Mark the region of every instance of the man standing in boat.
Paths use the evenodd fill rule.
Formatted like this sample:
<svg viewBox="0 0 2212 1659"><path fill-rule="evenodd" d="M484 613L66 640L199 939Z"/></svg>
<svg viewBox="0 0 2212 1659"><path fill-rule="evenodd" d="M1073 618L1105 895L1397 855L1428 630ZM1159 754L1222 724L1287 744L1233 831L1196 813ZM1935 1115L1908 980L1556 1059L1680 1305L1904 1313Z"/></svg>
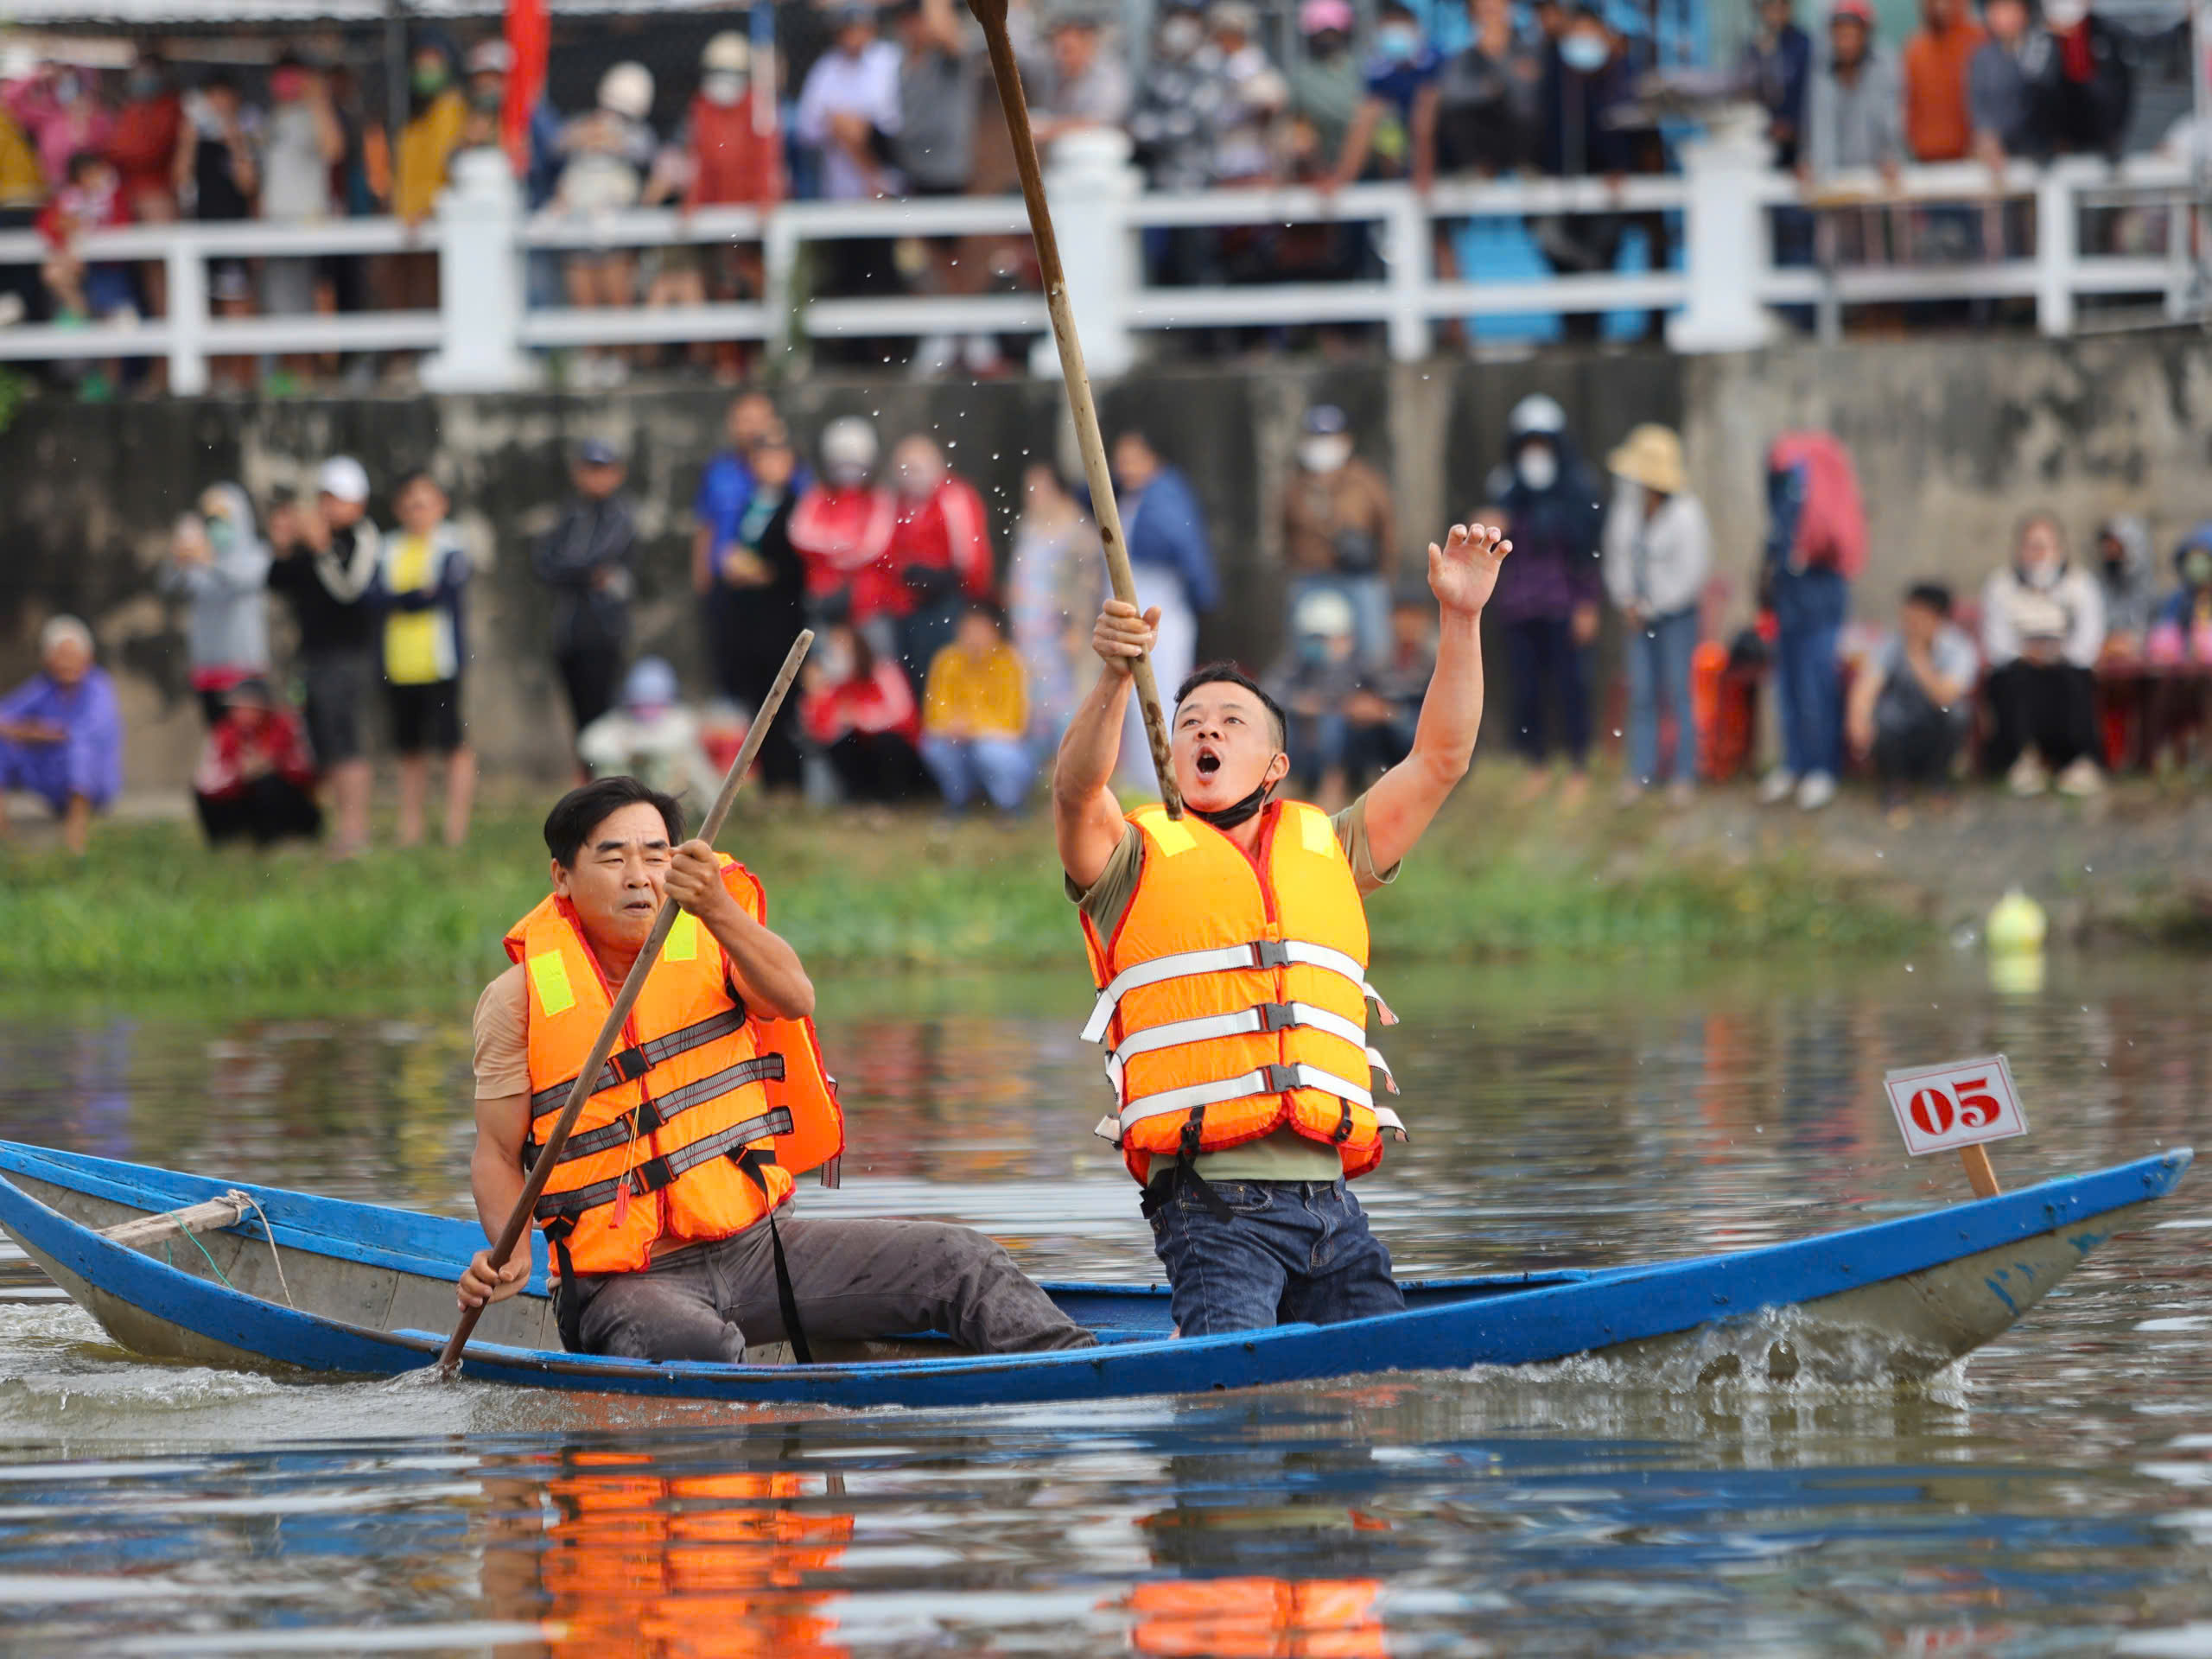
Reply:
<svg viewBox="0 0 2212 1659"><path fill-rule="evenodd" d="M1389 1074L1366 1039L1367 893L1389 883L1470 766L1484 705L1479 622L1510 546L1497 528L1458 525L1428 551L1429 583L1442 612L1436 664L1409 756L1333 819L1312 805L1272 798L1288 771L1283 712L1257 684L1230 664L1200 667L1179 687L1169 715L1174 775L1185 814L1173 820L1157 805L1124 815L1110 789L1136 658L1151 649L1159 613L1109 600L1095 626L1093 646L1108 668L1075 715L1058 753L1053 790L1054 833L1100 995L1084 1038L1104 1042L1118 1109L1099 1125L1139 1182L1181 1335L1199 1336L1297 1322L1325 1324L1400 1311L1404 1302L1348 1181L1380 1165L1385 1131L1405 1135L1395 1113L1373 1100L1370 1066Z"/></svg>
<svg viewBox="0 0 2212 1659"><path fill-rule="evenodd" d="M765 895L758 879L701 840L683 841L681 806L633 778L615 776L569 792L545 820L552 893L505 935L512 966L486 987L474 1017L477 1143L472 1162L473 1191L487 1237L496 1237L520 1198L539 1135L555 1119L666 896L681 906L677 922L536 1208L559 1266L561 1337L571 1351L641 1359L742 1362L747 1344L789 1340L804 1361L809 1338L851 1340L940 1330L974 1352L1015 1352L1088 1346L1091 1342L991 1239L962 1227L901 1220L776 1220L798 1173L827 1162L843 1148L842 1117L814 1037L814 988L792 946L765 925ZM463 1307L506 1299L527 1281L528 1253L519 1249L503 1270L478 1251L457 1287Z"/></svg>

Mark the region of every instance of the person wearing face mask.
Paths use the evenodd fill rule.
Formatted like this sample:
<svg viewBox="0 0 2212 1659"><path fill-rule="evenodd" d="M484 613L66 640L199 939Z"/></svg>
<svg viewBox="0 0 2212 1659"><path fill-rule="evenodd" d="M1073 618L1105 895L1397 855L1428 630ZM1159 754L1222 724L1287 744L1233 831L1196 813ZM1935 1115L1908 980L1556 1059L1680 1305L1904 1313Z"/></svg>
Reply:
<svg viewBox="0 0 2212 1659"><path fill-rule="evenodd" d="M1495 529L1461 525L1428 550L1428 583L1441 618L1436 670L1423 702L1411 754L1338 815L1276 796L1290 769L1285 709L1233 664L1208 664L1182 681L1167 713L1180 817L1149 805L1126 815L1109 785L1131 698L1131 664L1156 645L1159 613L1109 599L1096 622L1092 642L1107 671L1077 709L1058 756L1052 795L1055 841L1100 996L1084 1038L1107 1045L1115 1109L1098 1126L1138 1183L1182 1337L1210 1336L1299 1320L1324 1324L1397 1312L1404 1302L1349 1181L1376 1169L1402 1121L1374 1091L1389 1068L1367 1042L1368 895L1391 881L1472 760L1483 708L1480 621L1510 547Z"/></svg>
<svg viewBox="0 0 2212 1659"><path fill-rule="evenodd" d="M1349 728L1345 709L1360 687L1362 665L1355 636L1353 607L1341 594L1324 588L1311 591L1292 609L1287 651L1262 683L1286 714L1285 748L1292 760L1287 785L1332 816L1345 806Z"/></svg>
<svg viewBox="0 0 2212 1659"><path fill-rule="evenodd" d="M1137 90L1128 123L1136 160L1152 190L1187 192L1205 189L1211 181L1211 113L1224 95L1220 51L1209 40L1198 0L1168 0L1160 11L1152 55ZM1143 232L1143 248L1150 280L1160 286L1214 285L1221 281L1220 232L1211 226L1152 226Z"/></svg>
<svg viewBox="0 0 2212 1659"><path fill-rule="evenodd" d="M1637 170L1637 143L1620 119L1633 96L1633 73L1624 41L1610 29L1595 0L1581 0L1567 16L1564 32L1548 46L1544 58L1536 145L1537 168L1547 175L1567 178L1615 176ZM1622 215L1552 215L1535 220L1530 229L1540 251L1555 275L1597 274L1614 269L1628 222ZM1604 321L1596 312L1580 312L1563 318L1564 334L1569 340L1595 340Z"/></svg>
<svg viewBox="0 0 2212 1659"><path fill-rule="evenodd" d="M1291 577L1287 604L1294 615L1310 593L1325 590L1341 594L1352 612L1357 664L1371 667L1379 662L1387 647L1389 594L1397 563L1395 517L1389 484L1376 467L1357 456L1347 416L1338 406L1319 404L1306 412L1296 454L1297 467L1286 486L1282 508L1285 563Z"/></svg>
<svg viewBox="0 0 2212 1659"><path fill-rule="evenodd" d="M847 415L825 425L820 441L821 475L798 496L790 523L789 537L804 564L809 607L820 609L834 599L842 606L852 626L868 637L878 655L897 664L899 617L903 614L904 588L888 556L899 509L895 495L874 481L880 446L874 426L864 417Z"/></svg>
<svg viewBox="0 0 2212 1659"><path fill-rule="evenodd" d="M2146 655L2152 663L2163 665L2190 664L2202 667L2212 666L2212 521L2195 526L2177 546L2173 561L2181 585L2159 607L2146 634Z"/></svg>
<svg viewBox="0 0 2212 1659"><path fill-rule="evenodd" d="M1562 751L1570 768L1560 804L1569 810L1579 807L1588 788L1589 695L1586 650L1597 637L1603 593L1600 552L1604 509L1599 485L1585 467L1558 403L1536 393L1518 402L1509 416L1506 463L1491 486L1517 552L1497 592L1497 606L1512 688L1510 743L1529 769L1519 798L1531 802L1550 787L1552 753Z"/></svg>
<svg viewBox="0 0 2212 1659"><path fill-rule="evenodd" d="M1331 178L1366 95L1366 79L1361 66L1351 48L1357 22L1350 0L1303 0L1297 18L1306 52L1287 71L1289 111L1294 124L1293 151L1296 171L1302 178Z"/></svg>
<svg viewBox="0 0 2212 1659"><path fill-rule="evenodd" d="M1757 793L1761 804L1774 805L1794 798L1802 810L1820 810L1834 799L1840 769L1842 714L1837 653L1851 586L1866 563L1866 529L1863 499L1850 452L1830 433L1806 431L1782 434L1769 448L1766 477L1770 524L1759 581L1761 609L1771 611L1777 626L1773 657L1777 709L1783 747L1782 762L1766 774Z"/></svg>
<svg viewBox="0 0 2212 1659"><path fill-rule="evenodd" d="M179 148L183 136L183 104L163 60L149 51L135 60L124 82L124 99L118 111L105 151L119 173L121 194L136 222L166 223L177 219L178 207L175 178ZM162 270L160 265L151 264L141 269L145 275Z"/></svg>
<svg viewBox="0 0 2212 1659"><path fill-rule="evenodd" d="M110 139L113 122L100 98L96 72L49 60L40 65L36 74L4 88L6 108L33 144L48 188L57 190L66 186L71 158L82 152L104 152Z"/></svg>
<svg viewBox="0 0 2212 1659"><path fill-rule="evenodd" d="M751 43L741 34L726 30L710 38L702 55L700 86L688 109L674 151L682 160L675 169L658 173L647 197L653 202L679 194L685 213L704 207L739 206L771 209L787 194L779 112L774 99L755 95ZM758 244L741 241L702 250L694 276L684 277L664 258L658 303L733 302L758 298L766 286L762 251ZM733 381L741 377L749 349L741 341L719 341L703 348L719 379Z"/></svg>
<svg viewBox="0 0 2212 1659"><path fill-rule="evenodd" d="M1326 184L1329 189L1343 188L1370 176L1402 177L1408 172L1411 157L1433 130L1440 57L1424 38L1417 16L1401 0L1387 0L1378 10L1373 53L1365 68L1365 97L1354 118Z"/></svg>
<svg viewBox="0 0 2212 1659"><path fill-rule="evenodd" d="M400 132L394 151L391 210L411 237L419 237L435 212L436 199L446 184L452 156L458 149L467 116L467 99L456 83L452 51L442 40L423 41L413 48L410 61L410 116ZM439 305L438 255L412 249L391 257L387 306L396 309L436 309Z"/></svg>
<svg viewBox="0 0 2212 1659"><path fill-rule="evenodd" d="M219 483L203 492L196 512L180 520L156 582L165 592L181 595L188 601L188 661L191 683L211 727L223 717L229 690L249 677L265 676L270 664L265 605L270 557L257 535L251 504L244 489L233 483Z"/></svg>
<svg viewBox="0 0 2212 1659"><path fill-rule="evenodd" d="M2126 32L2094 12L2089 0L2045 0L2042 26L2024 46L2020 58L2037 120L2059 154L2095 154L2116 160L2124 146L2136 102L2134 76Z"/></svg>
<svg viewBox="0 0 2212 1659"><path fill-rule="evenodd" d="M261 160L260 217L271 224L308 225L329 219L335 205L331 188L334 167L344 157L345 139L321 75L293 54L281 57L270 75L270 106L264 132ZM306 315L316 309L318 269L315 257L268 257L262 262L262 308L270 315ZM285 359L290 373L302 374L312 368L312 358L296 356Z"/></svg>
<svg viewBox="0 0 2212 1659"><path fill-rule="evenodd" d="M1163 683L1180 679L1195 661L1198 618L1218 603L1220 593L1205 518L1195 492L1182 472L1165 463L1146 434L1131 429L1114 439L1109 456L1139 605L1158 617L1153 654L1156 676ZM1150 779L1150 752L1139 709L1130 703L1122 752L1122 772L1131 787L1142 788ZM1082 503L1090 505L1087 488Z"/></svg>
<svg viewBox="0 0 2212 1659"><path fill-rule="evenodd" d="M2104 641L2105 624L2101 590L2094 575L2070 562L2063 526L2055 515L2039 511L2022 521L2012 562L1992 575L1982 591L1981 641L1994 728L1981 759L1988 775L2005 777L2015 795L2039 795L2055 777L2062 793L2090 796L2101 791L2093 671Z"/></svg>
<svg viewBox="0 0 2212 1659"><path fill-rule="evenodd" d="M897 575L899 590L890 600L899 623L899 658L910 677L919 686L938 652L951 639L966 605L995 600L995 569L985 503L972 484L951 472L938 445L925 435L912 434L899 442L892 454L892 479L898 510L886 561Z"/></svg>

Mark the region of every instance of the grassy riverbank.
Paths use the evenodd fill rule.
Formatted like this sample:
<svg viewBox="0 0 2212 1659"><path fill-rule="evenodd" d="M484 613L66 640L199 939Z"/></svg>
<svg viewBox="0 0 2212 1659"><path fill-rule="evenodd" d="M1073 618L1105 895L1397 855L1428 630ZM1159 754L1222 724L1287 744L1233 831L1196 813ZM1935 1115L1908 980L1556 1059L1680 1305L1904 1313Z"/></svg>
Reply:
<svg viewBox="0 0 2212 1659"><path fill-rule="evenodd" d="M310 850L209 852L181 822L105 824L82 865L28 845L0 851L0 987L22 990L402 989L442 995L474 988L501 964L500 931L544 893L545 863L536 809L496 808L483 814L466 849L378 853L338 867ZM1510 810L1501 775L1465 790L1394 889L1371 905L1377 952L1437 959L1592 953L1753 953L1783 948L1850 949L1894 944L1926 926L1910 897L1787 848L1751 858L1671 852L1654 866L1644 855L1658 821L1619 817L1592 802L1567 821L1544 807ZM1011 826L981 820L947 825L926 811L875 821L760 803L744 800L722 843L760 871L771 887L772 918L817 965L929 968L1072 966L1080 950L1042 816Z"/></svg>

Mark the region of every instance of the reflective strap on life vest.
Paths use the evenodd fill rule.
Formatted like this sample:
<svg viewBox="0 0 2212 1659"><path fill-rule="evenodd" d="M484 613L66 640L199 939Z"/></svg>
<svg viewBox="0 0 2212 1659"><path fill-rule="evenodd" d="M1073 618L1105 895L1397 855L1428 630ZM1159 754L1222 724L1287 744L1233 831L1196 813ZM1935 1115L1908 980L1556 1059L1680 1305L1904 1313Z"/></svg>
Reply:
<svg viewBox="0 0 2212 1659"><path fill-rule="evenodd" d="M742 1029L748 1015L741 1007L722 1011L693 1025L611 1055L592 1092L595 1094L623 1083L637 1081L653 1066ZM530 1106L534 1118L563 1106L575 1080L573 1077L534 1093Z"/></svg>
<svg viewBox="0 0 2212 1659"><path fill-rule="evenodd" d="M684 1173L718 1157L734 1155L753 1141L793 1132L794 1120L789 1108L779 1107L760 1116L698 1140L668 1154L642 1161L623 1174L569 1192L544 1194L537 1204L535 1216L541 1222L565 1221L571 1225L591 1210L613 1202L619 1188L626 1181L633 1183L632 1194L639 1197L671 1185Z"/></svg>
<svg viewBox="0 0 2212 1659"><path fill-rule="evenodd" d="M673 1090L664 1096L646 1100L615 1121L567 1141L556 1165L602 1152L655 1131L683 1113L759 1082L784 1080L785 1062L782 1054L772 1052L751 1058ZM533 1158L537 1143L533 1137L528 1149Z"/></svg>
<svg viewBox="0 0 2212 1659"><path fill-rule="evenodd" d="M1236 1077L1164 1091L1128 1102L1118 1116L1108 1115L1095 1127L1094 1133L1119 1145L1123 1133L1137 1123L1154 1116L1186 1113L1223 1102L1306 1088L1319 1090L1373 1112L1380 1128L1395 1133L1402 1141L1409 1137L1401 1117L1392 1109L1376 1103L1370 1090L1305 1063L1271 1065Z"/></svg>
<svg viewBox="0 0 2212 1659"><path fill-rule="evenodd" d="M1176 1021L1135 1033L1105 1058L1105 1070L1118 1095L1128 1060L1135 1056L1185 1044L1247 1034L1272 1033L1296 1026L1319 1030L1363 1049L1371 1066L1382 1071L1392 1093L1398 1090L1389 1065L1379 1052L1366 1044L1363 1027L1333 1013L1304 1002L1264 1003L1240 1012Z"/></svg>
<svg viewBox="0 0 2212 1659"><path fill-rule="evenodd" d="M1374 988L1365 981L1363 967L1355 957L1328 947L1299 940L1262 940L1242 944L1171 954L1132 965L1119 974L1104 988L1081 1035L1085 1042L1103 1042L1119 1002L1129 991L1187 976L1252 969L1278 969L1294 965L1309 966L1337 974L1358 988L1363 996L1374 1001L1385 1025L1397 1022Z"/></svg>

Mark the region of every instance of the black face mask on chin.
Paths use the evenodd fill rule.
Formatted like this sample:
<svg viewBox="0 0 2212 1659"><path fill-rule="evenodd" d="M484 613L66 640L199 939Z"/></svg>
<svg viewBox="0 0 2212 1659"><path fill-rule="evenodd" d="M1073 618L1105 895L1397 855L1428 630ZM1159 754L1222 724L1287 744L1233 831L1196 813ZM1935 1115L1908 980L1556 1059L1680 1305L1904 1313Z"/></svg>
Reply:
<svg viewBox="0 0 2212 1659"><path fill-rule="evenodd" d="M1264 781L1244 798L1227 807L1209 810L1194 807L1191 809L1193 815L1218 830L1226 831L1239 826L1254 817L1263 807L1273 787L1272 784Z"/></svg>

